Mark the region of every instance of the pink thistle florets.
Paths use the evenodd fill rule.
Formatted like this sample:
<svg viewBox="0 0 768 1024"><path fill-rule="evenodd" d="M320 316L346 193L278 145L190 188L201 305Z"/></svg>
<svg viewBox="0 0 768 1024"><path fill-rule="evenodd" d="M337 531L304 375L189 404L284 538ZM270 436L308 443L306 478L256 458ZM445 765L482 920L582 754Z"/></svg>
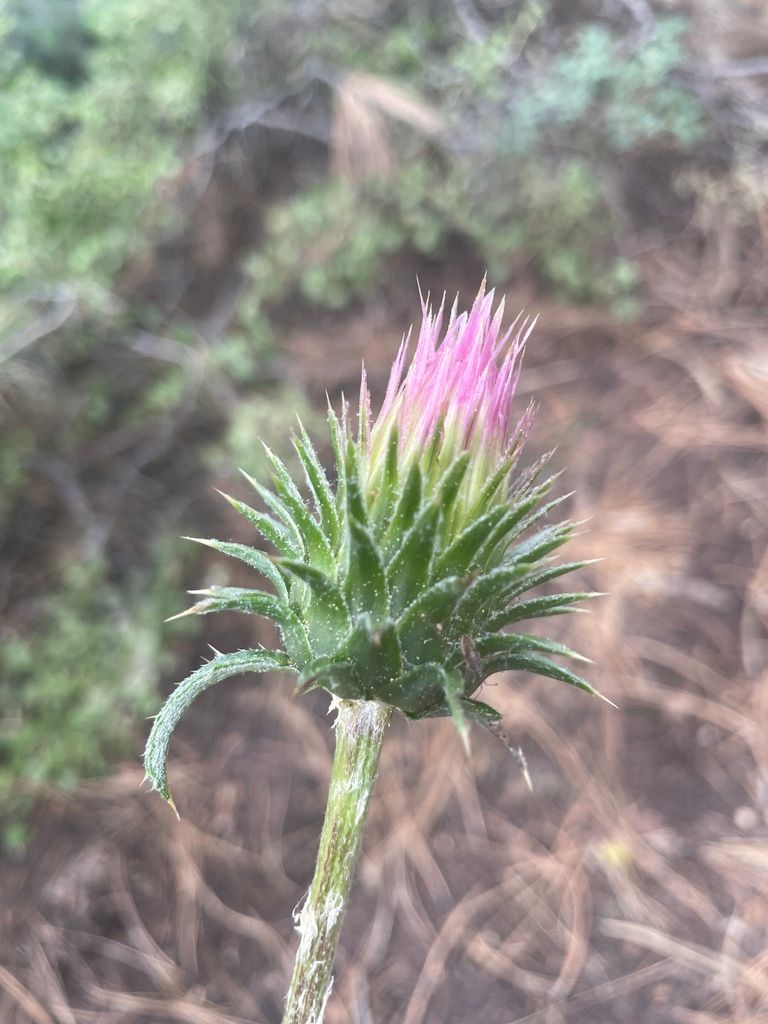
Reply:
<svg viewBox="0 0 768 1024"><path fill-rule="evenodd" d="M495 291L485 292L484 282L469 312L458 313L455 301L444 329L445 298L436 312L422 298L422 322L412 359L406 369L411 332L404 337L392 367L382 407L371 427L365 446L369 464L369 481L376 477L393 430L397 432L400 468L429 456L436 457L436 467L423 466L429 478L464 450L473 456L469 477L478 482L509 453L511 442L519 449L531 423L530 407L514 427L510 410L519 379L524 348L535 323L518 317L503 332L504 299L493 312ZM364 373L361 388L361 408L369 409L370 401Z"/></svg>

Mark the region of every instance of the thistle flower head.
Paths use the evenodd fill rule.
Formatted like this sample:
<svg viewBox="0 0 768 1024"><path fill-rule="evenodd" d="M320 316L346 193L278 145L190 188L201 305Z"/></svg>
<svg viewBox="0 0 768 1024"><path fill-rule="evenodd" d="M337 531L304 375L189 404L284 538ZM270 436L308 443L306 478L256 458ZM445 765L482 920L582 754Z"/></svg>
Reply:
<svg viewBox="0 0 768 1024"><path fill-rule="evenodd" d="M401 459L406 462L416 458L438 431L441 436L440 459L449 460L464 450L470 451L475 459L492 461L499 458L509 443L511 431L511 406L520 373L520 357L531 328L526 329L527 323L514 333L521 316L502 333L504 301L493 312L494 292L486 294L482 287L470 311L459 313L454 302L444 331L444 301L435 313L424 299L422 305L423 318L411 364L405 369L411 334L404 338L391 370L382 408L371 429L369 447L373 456L384 447L393 429L398 431ZM371 407L364 378L362 384L362 403Z"/></svg>
<svg viewBox="0 0 768 1024"><path fill-rule="evenodd" d="M515 466L532 419L529 408L516 423L511 410L529 327L518 320L504 329L504 306L482 288L468 313L433 311L423 302L423 319L410 363L407 336L396 357L380 412L374 421L365 373L362 378L357 432L353 432L347 407L339 419L330 407L328 419L335 464L335 481L332 485L303 427L293 441L306 478L304 494L280 460L267 449L274 484L271 490L248 477L264 508L260 510L228 497L273 551L209 539L201 542L244 562L260 574L269 589L216 587L196 592L201 599L182 615L234 610L270 617L279 627L284 649L218 655L178 686L156 720L144 755L147 776L167 798L166 754L171 732L184 710L199 692L226 676L247 671L286 670L296 672L301 691L321 686L340 699L380 701L415 719L450 714L465 741L470 720L489 726L501 716L475 696L487 676L501 670L522 670L558 679L595 695L591 685L553 657L579 658L558 642L516 630L523 620L564 613L592 594L577 592L530 596L530 591L586 563L553 564L551 555L573 532L572 522L544 523L562 499L542 502L556 477L540 480L546 458L515 478Z"/></svg>
<svg viewBox="0 0 768 1024"><path fill-rule="evenodd" d="M399 473L403 475L417 461L426 485L434 484L443 469L467 452L468 470L457 499L454 526L464 525L483 482L503 463L508 478L531 423L532 409L528 409L513 429L512 404L519 378L524 347L533 326L519 317L503 331L504 301L493 312L494 292L486 294L483 284L470 310L459 314L455 302L445 324L445 299L435 313L422 298L422 323L409 365L410 333L403 340L391 370L383 403L377 419L369 426L371 402L364 371L361 382L359 425L359 446L367 493L374 498L384 484L386 451L396 443ZM491 498L503 501L503 486Z"/></svg>

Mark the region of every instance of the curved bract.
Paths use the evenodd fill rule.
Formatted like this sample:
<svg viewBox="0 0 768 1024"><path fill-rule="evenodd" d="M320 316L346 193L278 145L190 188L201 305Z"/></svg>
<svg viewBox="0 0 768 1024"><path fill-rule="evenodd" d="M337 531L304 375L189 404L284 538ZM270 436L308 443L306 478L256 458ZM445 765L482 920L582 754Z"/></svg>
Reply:
<svg viewBox="0 0 768 1024"><path fill-rule="evenodd" d="M271 618L279 629L285 651L219 655L181 685L156 720L148 746L146 772L156 789L168 797L164 762L170 731L186 704L178 698L235 671L292 670L302 691L322 687L341 700L379 700L413 719L450 715L465 740L470 720L486 725L499 719L499 713L474 697L487 675L517 668L560 680L596 695L589 683L551 657L580 658L560 643L523 632L504 632L505 627L530 619L566 613L593 593L578 592L532 597L530 590L584 565L582 561L554 565L552 555L573 532L573 522L541 525L563 498L547 499L555 477L542 478L546 457L517 477L514 472L530 423L530 410L512 427L510 413L526 332L501 334L503 305L493 314L493 295L481 292L468 314L451 313L443 332L442 309L435 314L426 306L414 355L406 374L407 338L396 360L382 410L374 422L364 373L355 431L346 405L340 418L329 408L328 418L336 475L331 483L303 427L293 440L304 474L303 488L269 449L272 490L250 480L266 511L227 498L276 553L269 557L257 548L205 539L201 542L250 565L270 588L213 588L196 592L201 600L181 615L236 610Z"/></svg>

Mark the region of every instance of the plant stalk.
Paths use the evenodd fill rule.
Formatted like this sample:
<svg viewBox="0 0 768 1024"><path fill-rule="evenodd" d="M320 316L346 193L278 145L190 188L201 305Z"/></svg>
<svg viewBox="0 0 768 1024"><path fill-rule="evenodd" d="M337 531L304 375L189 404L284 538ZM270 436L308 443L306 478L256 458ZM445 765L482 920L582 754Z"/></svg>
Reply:
<svg viewBox="0 0 768 1024"><path fill-rule="evenodd" d="M300 938L282 1024L321 1024L332 983L332 968L339 934L359 854L368 807L377 774L383 740L391 715L391 708L375 701L337 700L336 743L330 785L314 875L306 901L299 916L297 928Z"/></svg>

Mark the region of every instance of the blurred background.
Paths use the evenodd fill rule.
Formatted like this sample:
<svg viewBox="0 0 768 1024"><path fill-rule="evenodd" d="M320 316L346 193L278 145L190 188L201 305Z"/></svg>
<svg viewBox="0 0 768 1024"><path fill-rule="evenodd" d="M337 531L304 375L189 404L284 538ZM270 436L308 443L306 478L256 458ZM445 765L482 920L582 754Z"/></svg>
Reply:
<svg viewBox="0 0 768 1024"><path fill-rule="evenodd" d="M237 466L264 475L259 437L290 459L287 437L297 411L323 446L324 398L354 391L363 357L378 396L402 332L419 314L417 287L471 301L485 270L510 308L541 316L519 391L540 401L527 460L554 446L574 517L589 520L569 555L605 557L580 582L610 594L558 634L597 662L589 678L621 707L617 714L554 682L494 678L487 693L530 762L532 794L502 744L478 732L469 764L449 722L395 723L386 748L327 1013L328 1024L626 1024L756 1024L768 1021L768 352L764 311L768 286L768 6L758 0L4 0L0 6L0 664L0 1020L5 1024L211 1024L278 1021L294 943L291 915L310 879L330 766L331 724L323 695L293 701L289 679L251 676L204 695L173 739L171 772L182 822L139 786L147 716L207 652L274 642L264 624L232 615L163 625L193 586L245 581L237 569L179 535L248 540L248 532L213 487L246 497Z"/></svg>

